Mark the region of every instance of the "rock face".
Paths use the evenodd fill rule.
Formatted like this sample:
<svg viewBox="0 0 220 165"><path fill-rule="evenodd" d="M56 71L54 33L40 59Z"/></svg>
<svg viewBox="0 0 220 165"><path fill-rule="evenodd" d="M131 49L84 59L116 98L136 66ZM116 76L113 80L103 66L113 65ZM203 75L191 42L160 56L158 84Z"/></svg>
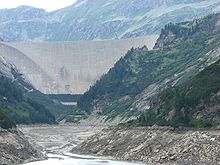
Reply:
<svg viewBox="0 0 220 165"><path fill-rule="evenodd" d="M158 34L164 25L170 22L174 23L191 20L200 17L202 17L208 14L220 11L220 4L219 0L159 0L155 1L151 0L125 0L121 1L113 0L78 0L76 3L68 7L49 13L41 9L26 6L22 6L14 9L6 9L0 10L0 37L7 41L62 41L85 40L116 39L114 38L126 38L151 34Z"/></svg>
<svg viewBox="0 0 220 165"><path fill-rule="evenodd" d="M192 164L217 164L220 160L220 137L219 130L211 130L207 131L203 130L174 130L173 128L165 127L159 127L155 126L153 127L139 128L131 129L105 129L100 133L93 136L75 148L73 151L82 154L92 154L102 156L111 156L118 159L123 160L142 161L148 164L179 164L183 165Z"/></svg>
<svg viewBox="0 0 220 165"><path fill-rule="evenodd" d="M45 158L45 156L36 150L32 147L24 136L20 131L15 129L7 130L0 129L0 164L2 165L11 164L9 165L15 164L19 164L24 162L25 161L31 161Z"/></svg>
<svg viewBox="0 0 220 165"><path fill-rule="evenodd" d="M115 64L114 63L120 59L131 47L142 47L145 45L152 49L158 37L157 35L148 36L130 39L117 40L95 41L67 42L47 42L33 43L29 42L25 43L0 43L0 54L8 61L16 66L19 70L34 86L37 89L44 93L67 93L80 94L84 92Z"/></svg>

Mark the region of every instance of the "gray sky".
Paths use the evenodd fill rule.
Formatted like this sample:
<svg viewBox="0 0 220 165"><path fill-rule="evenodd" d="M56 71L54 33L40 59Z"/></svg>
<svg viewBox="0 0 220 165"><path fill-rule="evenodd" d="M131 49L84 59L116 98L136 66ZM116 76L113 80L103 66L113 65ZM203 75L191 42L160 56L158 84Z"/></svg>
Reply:
<svg viewBox="0 0 220 165"><path fill-rule="evenodd" d="M70 5L74 3L77 0L0 0L0 9L7 8L14 8L23 5L34 6L32 7L42 8L46 10L47 11L51 11L65 7Z"/></svg>

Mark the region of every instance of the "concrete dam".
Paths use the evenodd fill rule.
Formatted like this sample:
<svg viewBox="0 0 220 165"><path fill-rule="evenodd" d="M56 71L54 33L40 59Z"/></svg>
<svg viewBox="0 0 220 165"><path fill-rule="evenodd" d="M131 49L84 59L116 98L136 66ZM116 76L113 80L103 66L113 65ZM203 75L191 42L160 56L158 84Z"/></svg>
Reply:
<svg viewBox="0 0 220 165"><path fill-rule="evenodd" d="M152 49L158 37L157 35L150 35L152 36L139 37L139 38L116 40L94 41L63 42L41 42L37 43L33 42L27 42L11 43L0 42L0 56L4 57L9 63L14 64L29 82L37 89L44 93L51 94L80 94L85 92L92 85L115 64L115 62L125 55L127 51L133 47L141 47L145 45L150 49Z"/></svg>

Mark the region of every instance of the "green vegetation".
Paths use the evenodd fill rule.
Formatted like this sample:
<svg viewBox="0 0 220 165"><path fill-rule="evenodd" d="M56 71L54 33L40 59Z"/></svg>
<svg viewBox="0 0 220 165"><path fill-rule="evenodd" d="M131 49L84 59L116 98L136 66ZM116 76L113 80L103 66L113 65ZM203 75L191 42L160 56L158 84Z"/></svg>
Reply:
<svg viewBox="0 0 220 165"><path fill-rule="evenodd" d="M1 85L0 91L0 95L5 97L5 99L6 99L10 102L22 101L23 100L23 96L22 91L19 87L19 86L14 83L9 79L3 76L1 76L0 79L0 87Z"/></svg>
<svg viewBox="0 0 220 165"><path fill-rule="evenodd" d="M78 107L88 113L92 113L94 108L98 108L102 110L98 113L101 115L106 114L111 118L117 116L117 115L128 116L128 114L138 114L144 110L136 108L137 99L142 92L148 87L153 84L157 84L159 92L172 85L179 86L190 80L199 73L201 69L205 68L210 65L210 63L218 60L219 56L208 56L207 54L217 49L220 44L220 40L219 27L215 26L216 21L220 18L220 14L216 15L211 15L205 18L179 24L169 24L163 29L159 39L153 51L148 51L146 47L133 49L129 50L126 55L117 62L114 67L91 87L78 101ZM181 110L175 112L177 118L173 118L171 123L164 119L164 115L168 114L167 107L163 107L150 113L144 114L150 125L155 123L155 121L161 121L157 124L164 125L170 124L173 125L178 125L179 121L181 120L183 124L189 123L191 115ZM179 101L174 101L170 104L180 107L182 102L178 87L164 93L165 97L163 98L169 98L169 95L174 95L177 100L180 99ZM196 94L203 95L199 93L208 93L206 89L200 92L196 91L184 99L189 99L188 102L193 101L192 98L198 100ZM191 125L209 125L200 121L196 121ZM128 97L130 98L123 101L119 101L124 97Z"/></svg>
<svg viewBox="0 0 220 165"><path fill-rule="evenodd" d="M34 90L31 92L26 93L26 97L29 98L30 98L35 101L42 105L47 109L48 109L50 113L54 115L56 119L61 118L59 117L66 113L67 113L73 109L74 109L74 106L66 106L61 104L60 101L60 100L53 99L49 96L42 93L36 90Z"/></svg>
<svg viewBox="0 0 220 165"><path fill-rule="evenodd" d="M21 123L29 124L32 123L54 123L55 121L55 117L42 105L36 100L29 97L29 93L32 93L27 89L31 87L28 83L25 82L15 70L12 70L13 75L14 73L15 79L13 80L4 76L0 76L0 106L6 111L1 114L7 114L6 119L4 122L9 121L9 123L14 123L10 121L13 121L20 124ZM9 124L9 128L10 127L14 124Z"/></svg>
<svg viewBox="0 0 220 165"><path fill-rule="evenodd" d="M0 127L4 129L7 129L15 127L15 123L6 113L3 109L0 109Z"/></svg>

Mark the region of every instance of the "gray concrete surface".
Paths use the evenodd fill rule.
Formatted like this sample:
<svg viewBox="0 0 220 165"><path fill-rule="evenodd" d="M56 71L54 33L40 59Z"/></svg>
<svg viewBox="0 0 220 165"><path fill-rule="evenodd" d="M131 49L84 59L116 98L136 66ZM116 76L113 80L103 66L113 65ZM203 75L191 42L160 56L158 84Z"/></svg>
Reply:
<svg viewBox="0 0 220 165"><path fill-rule="evenodd" d="M151 36L148 36L130 39L118 40L92 41L66 42L53 42L25 43L21 42L17 43L1 43L0 50L0 54L6 58L11 63L15 64L17 67L35 87L44 93L66 93L79 94L85 92L97 80L112 67L114 66L115 62L125 55L127 51L133 47L142 47L145 45L150 49L152 49L158 37L156 34Z"/></svg>

